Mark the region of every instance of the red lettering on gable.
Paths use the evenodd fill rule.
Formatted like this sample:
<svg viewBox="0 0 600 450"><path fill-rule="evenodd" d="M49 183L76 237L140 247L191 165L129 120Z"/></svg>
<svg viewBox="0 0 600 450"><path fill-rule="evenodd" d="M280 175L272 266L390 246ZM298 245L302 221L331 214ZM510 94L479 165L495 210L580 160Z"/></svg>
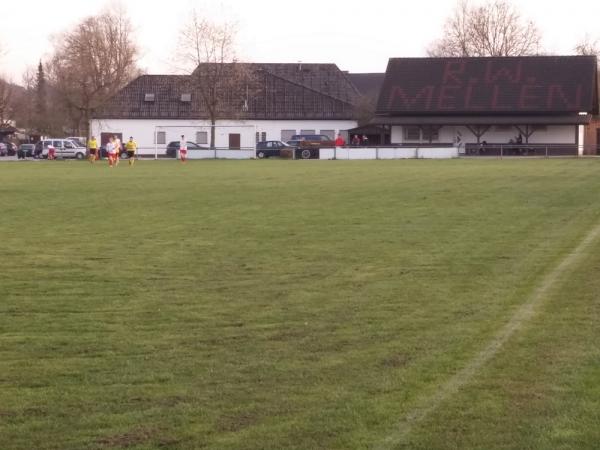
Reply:
<svg viewBox="0 0 600 450"><path fill-rule="evenodd" d="M501 63L502 65L496 68L494 61L489 61L486 66L486 70L485 79L487 83L496 83L503 80L513 83L520 83L522 79L522 62L517 62L511 67L507 66L506 63Z"/></svg>
<svg viewBox="0 0 600 450"><path fill-rule="evenodd" d="M459 60L457 61L448 61L445 66L442 84L449 84L462 85L462 77L458 75L464 75L465 69L466 64L464 60Z"/></svg>
<svg viewBox="0 0 600 450"><path fill-rule="evenodd" d="M474 104L473 102L475 94L475 86L471 85L469 85L466 90L465 99L465 109L470 110L480 110L484 109L484 106Z"/></svg>
<svg viewBox="0 0 600 450"><path fill-rule="evenodd" d="M582 86L578 84L575 89L574 98L568 98L564 91L562 86L555 84L549 85L548 92L547 103L546 105L548 109L555 109L559 106L564 107L572 111L580 111L582 102Z"/></svg>
<svg viewBox="0 0 600 450"><path fill-rule="evenodd" d="M462 88L459 86L442 86L439 93L438 97L437 108L441 110L455 110L457 105L456 104L457 97L456 97L455 93Z"/></svg>
<svg viewBox="0 0 600 450"><path fill-rule="evenodd" d="M402 87L394 87L392 90L389 103L390 108L398 107L406 109L410 109L415 107L418 104L422 105L422 110L430 110L433 99L434 90L434 86L425 86L413 96L408 95Z"/></svg>
<svg viewBox="0 0 600 450"><path fill-rule="evenodd" d="M503 95L503 94L499 85L494 85L492 90L491 109L494 110L501 110L512 109L511 106L507 105L502 105L501 102Z"/></svg>
<svg viewBox="0 0 600 450"><path fill-rule="evenodd" d="M523 85L521 88L518 103L518 109L530 111L537 110L540 106L540 100L544 98L540 94L539 90L544 88L542 86L532 85Z"/></svg>

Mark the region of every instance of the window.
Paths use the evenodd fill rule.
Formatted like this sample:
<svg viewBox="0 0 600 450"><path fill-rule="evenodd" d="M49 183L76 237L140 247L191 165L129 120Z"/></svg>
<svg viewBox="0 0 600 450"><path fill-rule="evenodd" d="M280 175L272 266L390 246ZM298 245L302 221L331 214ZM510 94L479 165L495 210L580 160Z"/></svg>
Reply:
<svg viewBox="0 0 600 450"><path fill-rule="evenodd" d="M166 132L162 131L157 131L156 134L155 139L156 139L155 143L158 144L166 144Z"/></svg>
<svg viewBox="0 0 600 450"><path fill-rule="evenodd" d="M154 102L155 100L155 94L153 93L146 93L144 99L145 102Z"/></svg>
<svg viewBox="0 0 600 450"><path fill-rule="evenodd" d="M262 141L266 141L267 139L267 134L266 132L262 132L261 135L261 139Z"/></svg>
<svg viewBox="0 0 600 450"><path fill-rule="evenodd" d="M422 131L422 139L428 142L431 141L438 141L439 139L439 129L436 127L425 127Z"/></svg>
<svg viewBox="0 0 600 450"><path fill-rule="evenodd" d="M292 139L292 136L296 134L296 130L282 130L281 133L281 140L284 142L286 142Z"/></svg>
<svg viewBox="0 0 600 450"><path fill-rule="evenodd" d="M67 148L72 149L74 148L74 144L68 141L65 141L64 143L64 147Z"/></svg>
<svg viewBox="0 0 600 450"><path fill-rule="evenodd" d="M335 130L321 130L320 132L321 134L326 136L331 140L335 140Z"/></svg>
<svg viewBox="0 0 600 450"><path fill-rule="evenodd" d="M201 144L207 144L208 142L208 132L202 131L196 133L196 143Z"/></svg>
<svg viewBox="0 0 600 450"><path fill-rule="evenodd" d="M181 95L181 102L191 102L191 95L190 93L186 93Z"/></svg>
<svg viewBox="0 0 600 450"><path fill-rule="evenodd" d="M415 126L404 126L403 129L404 136L404 140L411 141L419 141L420 139L420 131L419 127Z"/></svg>
<svg viewBox="0 0 600 450"><path fill-rule="evenodd" d="M315 130L313 129L311 130L301 130L300 133L302 135L313 135L315 134Z"/></svg>

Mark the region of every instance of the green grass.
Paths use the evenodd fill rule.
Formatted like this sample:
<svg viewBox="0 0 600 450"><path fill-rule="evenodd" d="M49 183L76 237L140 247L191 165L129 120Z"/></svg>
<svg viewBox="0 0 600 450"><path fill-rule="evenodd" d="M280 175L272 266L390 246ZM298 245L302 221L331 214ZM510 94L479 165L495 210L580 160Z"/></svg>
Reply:
<svg viewBox="0 0 600 450"><path fill-rule="evenodd" d="M134 169L76 162L0 163L0 449L369 449L376 448L397 429L398 422L434 394L492 340L541 282L600 220L600 161L592 160L458 161L275 161L140 162ZM600 242L595 242L554 286L537 313L471 381L414 426L392 448L443 449L595 449L600 441Z"/></svg>

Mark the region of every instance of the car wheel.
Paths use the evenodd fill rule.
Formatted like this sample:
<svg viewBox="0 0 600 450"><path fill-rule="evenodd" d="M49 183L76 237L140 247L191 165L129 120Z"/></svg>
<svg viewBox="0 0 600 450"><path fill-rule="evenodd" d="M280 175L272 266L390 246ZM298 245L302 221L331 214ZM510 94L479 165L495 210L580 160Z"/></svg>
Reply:
<svg viewBox="0 0 600 450"><path fill-rule="evenodd" d="M307 149L303 149L301 153L301 158L304 159L310 159L311 155L311 151Z"/></svg>
<svg viewBox="0 0 600 450"><path fill-rule="evenodd" d="M261 159L265 158L265 153L261 151L257 153L257 155L259 159Z"/></svg>
<svg viewBox="0 0 600 450"><path fill-rule="evenodd" d="M79 160L81 160L85 158L85 155L83 153L79 152L75 154L75 158Z"/></svg>

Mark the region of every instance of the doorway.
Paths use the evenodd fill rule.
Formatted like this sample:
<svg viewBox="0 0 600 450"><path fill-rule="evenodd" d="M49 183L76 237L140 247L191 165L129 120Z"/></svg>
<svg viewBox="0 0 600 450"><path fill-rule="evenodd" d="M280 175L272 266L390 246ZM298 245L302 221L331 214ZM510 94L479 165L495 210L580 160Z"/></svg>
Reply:
<svg viewBox="0 0 600 450"><path fill-rule="evenodd" d="M241 146L241 135L239 134L229 134L229 149L234 150L240 150Z"/></svg>

